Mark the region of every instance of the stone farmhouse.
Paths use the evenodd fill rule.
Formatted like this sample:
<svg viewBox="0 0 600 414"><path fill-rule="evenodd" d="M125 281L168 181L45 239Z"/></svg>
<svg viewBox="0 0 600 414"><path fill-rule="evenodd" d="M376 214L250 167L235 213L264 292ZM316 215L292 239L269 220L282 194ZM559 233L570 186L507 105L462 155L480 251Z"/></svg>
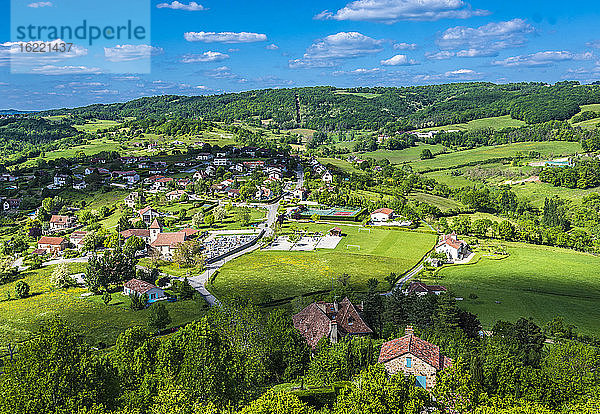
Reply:
<svg viewBox="0 0 600 414"><path fill-rule="evenodd" d="M370 327L366 324L362 317L362 306L354 306L347 297L338 303L315 302L309 305L300 312L293 316L293 323L295 328L299 330L309 345L314 349L321 338L328 338L332 343L336 343L343 337L350 335L362 336L372 334L373 332Z"/></svg>
<svg viewBox="0 0 600 414"><path fill-rule="evenodd" d="M383 364L387 372L391 375L401 372L408 376L411 375L415 378L415 385L427 389L432 389L435 385L436 376L438 372L446 368L451 367L453 360L439 353L439 347L432 344L414 335L413 326L407 326L404 336L385 343L382 346L379 357L378 362Z"/></svg>
<svg viewBox="0 0 600 414"><path fill-rule="evenodd" d="M468 244L464 241L458 239L457 235L453 231L453 233L441 236L440 241L435 248L437 253L444 253L449 260L461 260L469 256L471 252Z"/></svg>

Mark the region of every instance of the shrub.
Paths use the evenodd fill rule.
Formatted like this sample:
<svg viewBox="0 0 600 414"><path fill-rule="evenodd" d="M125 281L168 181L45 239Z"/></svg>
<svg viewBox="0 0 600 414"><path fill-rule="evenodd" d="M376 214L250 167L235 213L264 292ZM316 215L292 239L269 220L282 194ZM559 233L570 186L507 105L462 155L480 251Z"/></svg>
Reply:
<svg viewBox="0 0 600 414"><path fill-rule="evenodd" d="M29 296L30 288L28 284L26 282L22 281L18 281L15 286L15 293L18 298L25 298Z"/></svg>
<svg viewBox="0 0 600 414"><path fill-rule="evenodd" d="M146 308L148 297L146 294L140 296L134 293L130 293L129 296L131 301L130 308L133 310L142 310Z"/></svg>
<svg viewBox="0 0 600 414"><path fill-rule="evenodd" d="M166 328L172 321L168 311L164 304L160 303L155 303L150 307L149 311L149 315L148 326L152 329L157 330L161 330Z"/></svg>

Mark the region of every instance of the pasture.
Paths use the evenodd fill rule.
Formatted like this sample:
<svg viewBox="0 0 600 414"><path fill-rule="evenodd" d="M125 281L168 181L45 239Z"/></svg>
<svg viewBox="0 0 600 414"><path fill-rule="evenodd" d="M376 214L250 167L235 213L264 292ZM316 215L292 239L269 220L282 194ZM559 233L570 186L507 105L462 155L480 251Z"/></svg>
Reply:
<svg viewBox="0 0 600 414"><path fill-rule="evenodd" d="M14 290L15 282L0 285L0 344L24 340L30 338L45 321L57 317L69 324L84 336L85 340L92 345L102 342L109 346L114 344L118 335L127 328L134 326L147 326L149 310L135 311L129 309L129 298L118 292L112 293L112 302L106 306L99 296L85 297L80 296L88 290L80 287L63 290L57 290L52 287L50 279L54 266L23 273L23 280L29 284L31 296L23 299L15 299ZM201 317L204 311L204 300L198 300L165 303L172 319L172 327ZM70 264L71 273L84 272L84 264ZM12 300L6 300L10 293Z"/></svg>
<svg viewBox="0 0 600 414"><path fill-rule="evenodd" d="M443 212L451 210L461 210L466 208L466 206L458 201L451 199L431 194L419 192L408 195L410 199L416 200L439 208Z"/></svg>
<svg viewBox="0 0 600 414"><path fill-rule="evenodd" d="M503 259L495 259L478 252L472 264L443 267L439 272L437 282L451 289L455 295L464 298L459 305L469 311L477 314L485 328L490 329L497 320L506 320L513 321L520 317L533 317L536 322L542 325L557 316L562 316L566 322L578 326L581 332L596 334L600 333L600 309L598 305L600 298L600 282L597 277L597 271L600 267L600 257L564 249L518 243L505 243L508 256ZM493 251L498 242L490 242L487 246ZM479 296L476 300L469 299L470 293Z"/></svg>
<svg viewBox="0 0 600 414"><path fill-rule="evenodd" d="M350 276L349 284L356 289L365 291L367 279L375 277L381 281L391 272L401 274L413 267L427 251L431 249L437 238L434 234L414 231L392 230L378 228L372 229L370 233L364 230L360 231L358 226L340 225L345 236L334 250L298 251L257 251L243 256L226 264L219 272L213 284L207 286L219 299L239 295L261 303L300 295L330 289L336 276L346 273ZM326 231L333 227L331 224L297 224L297 228L313 231ZM387 283L383 282L380 286L383 290L388 288Z"/></svg>
<svg viewBox="0 0 600 414"><path fill-rule="evenodd" d="M579 142L553 141L548 142L523 142L493 146L482 147L439 155L432 159L424 160L416 160L410 164L417 171L424 171L436 169L446 169L471 163L479 163L491 159L497 158L512 157L518 152L538 151L543 157L554 157L564 155L570 155L582 150Z"/></svg>
<svg viewBox="0 0 600 414"><path fill-rule="evenodd" d="M367 152L357 155L364 158L371 158L376 160L387 159L393 164L399 164L412 161L419 160L421 153L424 149L429 149L434 155L442 152L447 149L442 144L431 145L422 143L416 146L407 148L400 150L378 150L371 152Z"/></svg>
<svg viewBox="0 0 600 414"><path fill-rule="evenodd" d="M119 125L119 122L111 120L98 120L94 121L90 121L82 125L73 125L77 130L89 133L96 133L99 129L103 129L113 127Z"/></svg>

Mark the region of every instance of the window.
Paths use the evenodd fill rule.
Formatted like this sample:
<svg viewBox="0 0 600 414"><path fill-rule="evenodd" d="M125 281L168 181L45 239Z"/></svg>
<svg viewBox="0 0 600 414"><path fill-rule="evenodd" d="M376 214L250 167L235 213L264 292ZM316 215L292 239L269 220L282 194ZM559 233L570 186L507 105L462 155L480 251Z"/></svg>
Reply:
<svg viewBox="0 0 600 414"><path fill-rule="evenodd" d="M411 367L412 363L412 359L411 357L407 357L406 360L406 367L409 368Z"/></svg>

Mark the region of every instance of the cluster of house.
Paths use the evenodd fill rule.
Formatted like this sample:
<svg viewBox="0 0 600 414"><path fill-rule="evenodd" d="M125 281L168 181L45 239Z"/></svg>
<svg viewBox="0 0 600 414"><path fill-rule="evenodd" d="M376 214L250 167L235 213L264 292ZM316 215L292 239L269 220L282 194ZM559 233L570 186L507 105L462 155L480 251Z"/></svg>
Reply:
<svg viewBox="0 0 600 414"><path fill-rule="evenodd" d="M329 170L324 166L317 160L317 159L313 158L310 161L310 165L313 171L316 175L320 176L322 181L327 183L331 183L333 180L333 176Z"/></svg>
<svg viewBox="0 0 600 414"><path fill-rule="evenodd" d="M363 305L354 305L347 297L338 303L314 302L292 317L294 326L303 336L311 348L315 349L320 340L326 338L334 344L345 337L360 336L367 336L373 333L372 329L368 326L363 317ZM437 373L451 366L453 361L441 353L439 347L428 342L414 335L413 326L407 326L404 336L384 343L379 354L378 362L384 365L389 374L403 373L414 377L416 386L428 389L434 388Z"/></svg>
<svg viewBox="0 0 600 414"><path fill-rule="evenodd" d="M161 258L167 260L172 260L175 250L180 244L197 236L198 230L190 228L185 228L175 232L164 232L162 226L157 219L156 215L148 229L129 229L119 232L125 241L131 237L137 237L141 239L148 245L157 251Z"/></svg>

